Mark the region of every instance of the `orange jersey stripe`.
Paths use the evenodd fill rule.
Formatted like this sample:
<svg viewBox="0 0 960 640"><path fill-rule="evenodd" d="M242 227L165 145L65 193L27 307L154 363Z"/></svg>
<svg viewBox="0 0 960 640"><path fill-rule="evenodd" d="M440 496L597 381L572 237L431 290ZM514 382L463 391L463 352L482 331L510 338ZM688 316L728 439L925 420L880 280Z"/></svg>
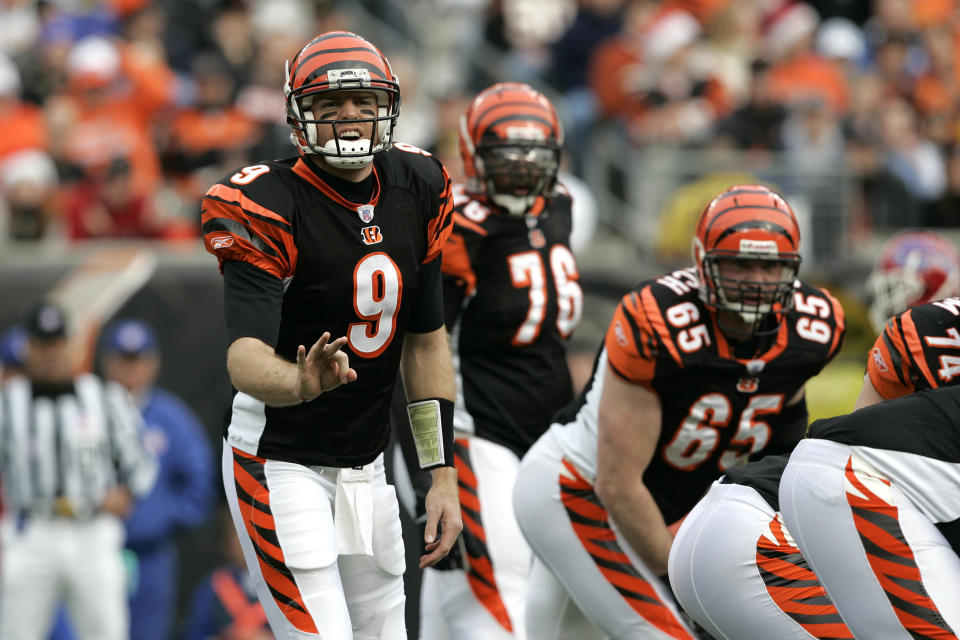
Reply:
<svg viewBox="0 0 960 640"><path fill-rule="evenodd" d="M912 314L906 313L901 316L901 324L906 342L906 345L915 362L920 374L924 377L931 388L937 388L938 384L937 379L929 369L924 351L924 344L920 336L913 319Z"/></svg>
<svg viewBox="0 0 960 640"><path fill-rule="evenodd" d="M427 228L427 237L428 243L426 256L422 262L425 264L430 262L440 254L447 241L453 229L453 206L452 181L445 168L440 165L444 182L444 187L438 198L438 214L429 220Z"/></svg>
<svg viewBox="0 0 960 640"><path fill-rule="evenodd" d="M442 270L445 275L456 278L463 281L466 296L472 295L476 288L476 275L472 268L463 236L454 232L449 237L444 247L442 255Z"/></svg>

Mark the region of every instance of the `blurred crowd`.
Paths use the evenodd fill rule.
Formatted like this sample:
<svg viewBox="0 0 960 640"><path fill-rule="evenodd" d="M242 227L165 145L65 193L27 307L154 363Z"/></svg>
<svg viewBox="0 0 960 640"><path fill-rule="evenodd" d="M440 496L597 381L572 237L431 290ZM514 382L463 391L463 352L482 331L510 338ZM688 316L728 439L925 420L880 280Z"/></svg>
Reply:
<svg viewBox="0 0 960 640"><path fill-rule="evenodd" d="M122 237L188 239L198 236L197 197L229 168L293 153L284 119L284 62L314 33L339 27L363 33L374 28L357 17L369 15L410 45L388 53L401 82L404 104L397 133L401 140L439 153L457 179L457 120L471 95L494 80L525 80L556 98L567 127L569 171L581 177L590 158L591 135L599 127L614 127L634 147L728 148L778 152L796 172L841 168L854 172L859 190L851 217L863 227L960 226L960 55L960 8L955 0L417 0L365 0L355 3L321 0L0 0L0 210L5 237L19 241L53 237L75 240Z"/></svg>

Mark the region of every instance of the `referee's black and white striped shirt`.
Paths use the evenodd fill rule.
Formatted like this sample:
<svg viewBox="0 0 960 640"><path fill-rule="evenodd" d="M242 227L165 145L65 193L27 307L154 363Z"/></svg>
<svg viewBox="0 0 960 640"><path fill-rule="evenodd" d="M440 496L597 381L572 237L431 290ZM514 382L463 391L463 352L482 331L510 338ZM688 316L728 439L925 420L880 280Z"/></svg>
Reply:
<svg viewBox="0 0 960 640"><path fill-rule="evenodd" d="M3 387L0 396L0 474L2 478L5 508L11 512L32 515L68 515L83 517L95 515L108 489L121 482L136 496L142 496L152 488L157 472L156 460L144 449L141 438L143 418L128 392L117 383L106 383L93 374L79 374L71 387L67 385L56 392L42 391L23 376L11 378Z"/></svg>

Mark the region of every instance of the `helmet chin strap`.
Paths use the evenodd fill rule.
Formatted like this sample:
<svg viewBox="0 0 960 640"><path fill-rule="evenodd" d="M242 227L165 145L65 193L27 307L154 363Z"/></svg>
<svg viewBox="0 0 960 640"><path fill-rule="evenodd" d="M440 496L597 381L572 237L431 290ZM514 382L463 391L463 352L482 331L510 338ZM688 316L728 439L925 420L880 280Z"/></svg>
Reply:
<svg viewBox="0 0 960 640"><path fill-rule="evenodd" d="M535 202L537 196L533 195L523 196L517 196L502 194L492 194L491 201L498 206L504 209L512 216L521 216L525 214Z"/></svg>

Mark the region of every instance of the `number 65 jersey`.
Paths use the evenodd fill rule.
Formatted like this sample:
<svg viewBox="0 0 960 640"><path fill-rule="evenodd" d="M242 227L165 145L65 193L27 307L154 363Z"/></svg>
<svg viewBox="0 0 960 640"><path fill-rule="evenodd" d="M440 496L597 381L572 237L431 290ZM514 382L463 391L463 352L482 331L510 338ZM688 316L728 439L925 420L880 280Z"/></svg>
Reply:
<svg viewBox="0 0 960 640"><path fill-rule="evenodd" d="M699 283L694 269L686 269L642 283L622 298L614 313L592 379L576 405L564 413L550 429L566 455L591 481L596 478L597 416L604 376L613 373L658 395L661 406L661 426L658 444L643 478L668 523L678 520L697 502L710 483L732 466L744 464L777 438L781 412L802 387L838 353L844 334L844 314L839 302L825 290L796 281L792 309L785 311L776 333L766 338L765 346L751 358L736 357L733 345L718 327L715 314L702 303L698 294Z"/></svg>

